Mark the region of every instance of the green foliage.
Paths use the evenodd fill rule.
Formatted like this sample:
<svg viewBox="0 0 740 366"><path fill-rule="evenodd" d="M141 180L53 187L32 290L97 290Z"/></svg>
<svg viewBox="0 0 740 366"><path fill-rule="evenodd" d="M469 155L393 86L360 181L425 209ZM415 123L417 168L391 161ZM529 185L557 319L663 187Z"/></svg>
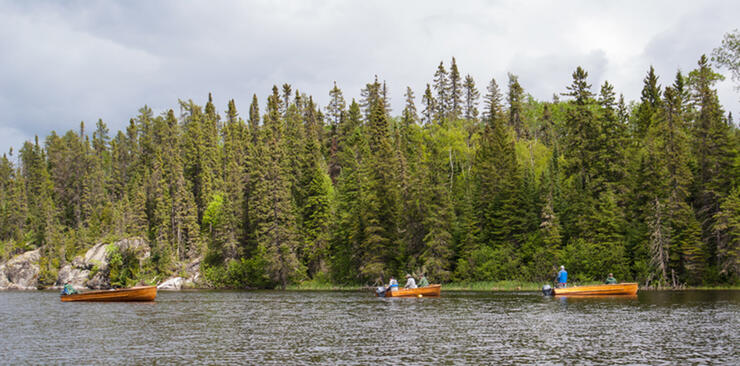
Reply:
<svg viewBox="0 0 740 366"><path fill-rule="evenodd" d="M0 259L32 249L42 248L41 284L53 283L58 268L84 253L93 243L135 236L148 238L152 258L139 263L133 254L110 249L110 279L118 287L180 273L188 264L198 261L210 286L234 288L319 287L332 283L369 284L406 272L424 272L436 281L549 281L560 263L566 265L575 281L601 280L608 271L622 279L662 285L734 283L740 280L738 265L738 199L740 131L719 103L715 83L721 79L704 56L688 77L678 72L672 85L663 88L653 67L646 74L640 101L627 103L608 81L594 94L585 69L577 67L564 94L567 100L539 101L526 93L517 76L510 74L505 95L492 78L483 97L471 75L463 77L454 57L448 67L442 61L421 95L418 112L413 89L406 88L404 110L392 117L387 85L376 78L362 89L360 101L347 102L335 83L329 92L330 102L323 112L310 96L297 92L288 84L274 87L263 116L255 94L244 122L231 99L222 120L210 95L204 106L181 100L179 116L172 109L158 115L145 105L124 130L112 134L100 119L90 137L84 127L26 143L15 157L11 150L0 159ZM732 69L736 30L714 54L715 60Z"/></svg>
<svg viewBox="0 0 740 366"><path fill-rule="evenodd" d="M712 60L725 67L731 72L732 78L735 82L740 83L740 32L736 29L725 34L720 47L714 49L712 55ZM736 88L740 88L740 85L736 85Z"/></svg>
<svg viewBox="0 0 740 366"><path fill-rule="evenodd" d="M268 261L264 258L264 252L247 259L243 258L236 260L232 260L225 264L208 265L204 265L203 270L204 277L211 287L218 288L231 288L235 289L256 288L272 288L276 284L271 280L267 270Z"/></svg>
<svg viewBox="0 0 740 366"><path fill-rule="evenodd" d="M111 244L106 247L106 254L108 261L108 277L112 287L133 287L141 280L142 268L134 252L128 251L121 251L118 246Z"/></svg>

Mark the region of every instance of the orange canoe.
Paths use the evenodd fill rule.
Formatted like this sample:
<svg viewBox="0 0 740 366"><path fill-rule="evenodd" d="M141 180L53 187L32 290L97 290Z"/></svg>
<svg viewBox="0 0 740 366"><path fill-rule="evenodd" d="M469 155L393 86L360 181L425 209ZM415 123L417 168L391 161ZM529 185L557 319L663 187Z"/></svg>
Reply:
<svg viewBox="0 0 740 366"><path fill-rule="evenodd" d="M61 295L61 302L76 301L88 301L111 302L147 301L154 301L157 293L157 286L143 286L141 287L136 287L123 289L99 290L85 292L69 295Z"/></svg>
<svg viewBox="0 0 740 366"><path fill-rule="evenodd" d="M622 283L620 284L610 284L600 285L582 286L562 288L554 288L554 295L568 296L569 295L582 296L605 295L636 295L638 288L638 283Z"/></svg>
<svg viewBox="0 0 740 366"><path fill-rule="evenodd" d="M428 296L436 297L440 296L441 286L440 284L433 284L425 287L421 287L413 289L400 289L396 291L385 291L385 297L430 297ZM377 292L375 296L380 296Z"/></svg>

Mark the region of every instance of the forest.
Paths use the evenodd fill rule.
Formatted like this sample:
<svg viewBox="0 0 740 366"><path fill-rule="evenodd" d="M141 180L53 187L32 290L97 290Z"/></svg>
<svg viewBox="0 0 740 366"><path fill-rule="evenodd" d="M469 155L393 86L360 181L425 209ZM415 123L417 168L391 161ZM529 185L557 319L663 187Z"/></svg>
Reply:
<svg viewBox="0 0 740 366"><path fill-rule="evenodd" d="M130 282L159 280L181 272L186 264L198 260L208 286L234 288L279 288L307 281L336 284L364 285L408 273L426 273L431 282L513 280L550 282L562 264L576 281L601 280L609 271L622 281L661 286L738 285L740 274L740 130L719 102L715 85L722 77L704 55L690 73L676 72L674 80L660 80L651 66L646 72L640 99L627 103L609 82L592 87L586 69L576 67L571 81L545 102L532 97L514 74L480 85L469 75L463 76L454 58L429 69L433 78L419 95L407 87L404 109L393 114L386 82L376 77L365 85L358 100L347 100L336 82L330 92L326 107L287 84L273 87L262 104L255 93L248 108L238 110L232 99L221 113L209 95L203 106L189 99L158 115L144 105L123 131L111 132L102 119L91 130L85 123L61 135L53 131L1 156L0 166L0 260L41 247L40 284L53 285L58 269L97 243L140 235L149 241L153 253L144 266L127 272Z"/></svg>

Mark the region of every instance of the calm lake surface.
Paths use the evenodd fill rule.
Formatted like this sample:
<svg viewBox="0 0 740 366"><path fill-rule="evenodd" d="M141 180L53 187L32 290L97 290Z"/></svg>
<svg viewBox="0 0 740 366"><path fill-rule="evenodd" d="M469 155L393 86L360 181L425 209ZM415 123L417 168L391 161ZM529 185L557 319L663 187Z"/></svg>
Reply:
<svg viewBox="0 0 740 366"><path fill-rule="evenodd" d="M367 292L211 291L160 292L153 303L61 303L57 291L21 292L0 292L0 364L204 364L225 363L248 364L552 364L740 364L740 291L640 292L637 298L548 298L536 293L480 293L446 292L439 298L380 299Z"/></svg>

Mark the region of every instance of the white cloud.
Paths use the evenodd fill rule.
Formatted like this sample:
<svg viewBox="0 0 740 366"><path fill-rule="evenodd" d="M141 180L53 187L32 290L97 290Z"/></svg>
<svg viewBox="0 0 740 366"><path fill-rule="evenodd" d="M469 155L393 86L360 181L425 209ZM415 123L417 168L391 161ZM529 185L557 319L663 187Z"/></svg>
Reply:
<svg viewBox="0 0 740 366"><path fill-rule="evenodd" d="M543 100L565 90L577 65L586 67L595 90L607 79L628 99L637 99L647 67L654 64L664 86L670 83L677 68L688 71L694 68L698 57L720 44L723 33L737 27L734 15L740 13L740 2L651 1L613 2L576 1L567 3L499 1L475 1L456 4L441 1L369 2L313 1L213 1L209 2L149 1L12 2L0 0L0 96L0 126L5 146L37 134L76 129L81 119L91 125L101 116L113 130L121 129L144 103L159 111L177 107L177 98L203 102L210 91L221 109L233 97L244 114L254 92L263 103L273 84L288 83L313 96L323 107L328 99L328 91L336 79L348 99L359 96L360 88L376 74L388 83L395 113L400 113L406 85L413 87L418 99L441 59L447 66L454 55L462 73L474 76L481 90L493 76L503 87L507 71L517 74L526 91ZM720 95L725 106L740 115L738 96L727 81L720 85Z"/></svg>

